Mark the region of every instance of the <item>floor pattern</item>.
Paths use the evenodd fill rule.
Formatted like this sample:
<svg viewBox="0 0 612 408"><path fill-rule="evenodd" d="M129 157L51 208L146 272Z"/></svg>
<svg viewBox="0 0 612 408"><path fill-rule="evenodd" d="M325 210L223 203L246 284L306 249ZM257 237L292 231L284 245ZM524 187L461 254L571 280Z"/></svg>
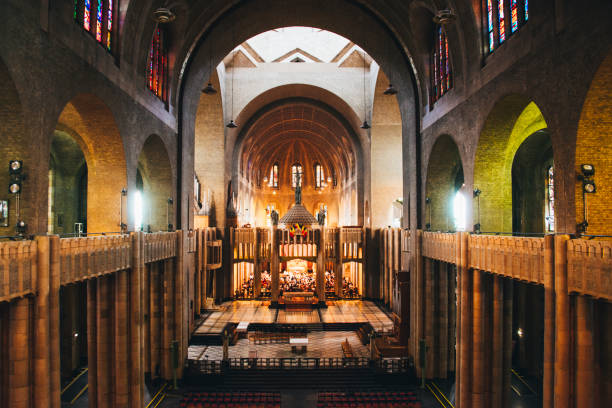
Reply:
<svg viewBox="0 0 612 408"><path fill-rule="evenodd" d="M245 338L239 339L234 346L229 347L229 358L289 358L293 357L320 358L343 358L341 343L347 339L355 357L369 357L369 348L362 344L355 332L349 331L317 331L308 333L308 344L306 353L300 355L292 354L290 344L255 344ZM189 359L200 360L222 360L223 356L223 346L189 346Z"/></svg>

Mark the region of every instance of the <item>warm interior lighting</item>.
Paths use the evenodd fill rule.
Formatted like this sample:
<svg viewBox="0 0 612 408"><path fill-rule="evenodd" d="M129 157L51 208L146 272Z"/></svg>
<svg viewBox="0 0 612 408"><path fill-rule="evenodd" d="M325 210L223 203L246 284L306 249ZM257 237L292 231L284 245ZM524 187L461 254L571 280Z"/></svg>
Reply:
<svg viewBox="0 0 612 408"><path fill-rule="evenodd" d="M466 226L466 202L464 194L459 189L453 199L453 210L454 222L456 230L461 231L465 230Z"/></svg>
<svg viewBox="0 0 612 408"><path fill-rule="evenodd" d="M143 214L143 199L141 191L137 190L134 195L134 210L135 230L142 230Z"/></svg>
<svg viewBox="0 0 612 408"><path fill-rule="evenodd" d="M523 337L524 333L522 329L523 328L518 328L517 333L518 337L521 338Z"/></svg>

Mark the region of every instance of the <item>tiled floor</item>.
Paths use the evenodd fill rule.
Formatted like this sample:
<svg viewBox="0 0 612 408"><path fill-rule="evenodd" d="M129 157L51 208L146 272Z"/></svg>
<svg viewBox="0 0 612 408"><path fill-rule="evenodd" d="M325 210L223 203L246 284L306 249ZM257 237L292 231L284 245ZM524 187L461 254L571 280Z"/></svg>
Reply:
<svg viewBox="0 0 612 408"><path fill-rule="evenodd" d="M352 323L369 322L378 331L388 331L392 329L393 324L389 317L371 301L349 300L329 301L327 309L320 309L321 320L317 311L305 312L287 312L283 310L279 310L269 309L266 302L252 300L254 301L238 301L226 302L219 306L219 310L212 312L199 328L195 329L197 334L214 334L221 333L227 322L238 323L244 321L255 323L305 324L310 323Z"/></svg>
<svg viewBox="0 0 612 408"><path fill-rule="evenodd" d="M344 357L341 346L342 341L348 340L355 357L369 357L369 349L361 343L355 332L349 331L316 331L308 333L308 344L306 353L300 355L292 354L290 344L255 344L246 339L239 339L235 345L229 348L229 358L248 358L253 356L249 354L252 351L256 352L257 358L288 358L295 357L322 358ZM189 346L189 359L196 359L219 360L223 358L223 346Z"/></svg>

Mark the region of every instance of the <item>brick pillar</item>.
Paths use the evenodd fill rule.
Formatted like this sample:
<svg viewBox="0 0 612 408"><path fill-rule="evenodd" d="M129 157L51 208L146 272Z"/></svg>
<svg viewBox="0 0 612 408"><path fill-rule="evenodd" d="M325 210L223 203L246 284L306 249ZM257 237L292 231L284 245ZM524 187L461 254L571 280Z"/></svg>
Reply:
<svg viewBox="0 0 612 408"><path fill-rule="evenodd" d="M554 408L569 408L570 398L570 300L568 292L567 271L567 241L570 237L566 235L555 235L555 354L554 377Z"/></svg>
<svg viewBox="0 0 612 408"><path fill-rule="evenodd" d="M130 272L129 301L130 306L129 329L129 407L143 407L143 382L144 368L142 365L142 323L142 272L143 267L142 250L142 244L143 232L134 232L131 234L132 242L132 267Z"/></svg>
<svg viewBox="0 0 612 408"><path fill-rule="evenodd" d="M503 320L504 316L503 311L504 300L503 293L503 278L496 275L493 278L493 297L492 301L493 305L492 318L492 354L490 357L492 361L491 384L492 397L491 400L491 406L496 407L503 407L503 355L504 351L503 332Z"/></svg>
<svg viewBox="0 0 612 408"><path fill-rule="evenodd" d="M595 373L593 323L593 301L585 296L578 295L576 298L576 356L575 360L576 368L576 406L582 408L590 408L594 407L595 379Z"/></svg>
<svg viewBox="0 0 612 408"><path fill-rule="evenodd" d="M511 379L513 340L512 342L513 328L513 308L514 286L514 281L511 279L504 279L503 310L503 386L502 390L503 400L503 407L509 407L511 403Z"/></svg>
<svg viewBox="0 0 612 408"><path fill-rule="evenodd" d="M273 304L278 303L279 294L280 276L280 264L278 242L278 229L276 225L271 226L271 257L270 262L271 284L271 300Z"/></svg>
<svg viewBox="0 0 612 408"><path fill-rule="evenodd" d="M543 408L553 408L554 390L554 347L555 315L554 272L554 235L546 235L544 239L544 311L544 345L543 368Z"/></svg>
<svg viewBox="0 0 612 408"><path fill-rule="evenodd" d="M459 395L457 408L470 408L472 403L471 401L472 357L472 343L473 339L472 332L472 275L468 267L468 246L469 234L464 232L458 232L458 247L460 257L458 264L458 273L461 281L460 304L460 336L458 346L459 377L459 381L456 387L459 391Z"/></svg>
<svg viewBox="0 0 612 408"><path fill-rule="evenodd" d="M485 369L484 322L484 307L483 272L474 269L473 274L473 347L472 394L472 408L485 408L484 391L485 393L484 378L486 376Z"/></svg>
<svg viewBox="0 0 612 408"><path fill-rule="evenodd" d="M129 310L128 305L128 271L120 271L115 274L114 297L115 304L114 323L115 330L113 355L114 359L114 371L113 376L115 392L115 406L128 406L129 381L128 360L128 314Z"/></svg>
<svg viewBox="0 0 612 408"><path fill-rule="evenodd" d="M49 329L50 330L49 296L50 290L50 242L48 236L35 236L37 251L37 264L36 295L34 299L34 340L33 345L34 362L33 385L33 400L34 406L41 407L47 407L51 405L50 400L50 360L51 354Z"/></svg>
<svg viewBox="0 0 612 408"><path fill-rule="evenodd" d="M97 379L97 307L97 291L98 279L91 279L87 281L87 337L88 359L88 392L89 408L95 408L97 405Z"/></svg>
<svg viewBox="0 0 612 408"><path fill-rule="evenodd" d="M51 373L50 377L51 397L50 408L59 408L61 404L60 357L60 257L60 243L59 236L54 235L50 237L50 282L49 305L49 314L50 356L50 369Z"/></svg>
<svg viewBox="0 0 612 408"><path fill-rule="evenodd" d="M30 340L31 332L29 325L31 314L30 298L20 298L9 303L9 330L8 377L9 407L14 408L29 408L31 404L31 390L30 386L31 382L30 369Z"/></svg>

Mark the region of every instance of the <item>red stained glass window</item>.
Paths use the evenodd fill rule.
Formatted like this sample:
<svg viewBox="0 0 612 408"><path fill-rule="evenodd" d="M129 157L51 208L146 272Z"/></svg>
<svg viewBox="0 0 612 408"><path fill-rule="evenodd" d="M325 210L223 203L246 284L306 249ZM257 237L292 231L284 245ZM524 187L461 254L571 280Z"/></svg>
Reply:
<svg viewBox="0 0 612 408"><path fill-rule="evenodd" d="M435 46L432 55L431 68L432 66L431 77L431 99L430 108L442 96L452 88L452 68L450 60L450 56L447 36L442 27L438 27L436 31Z"/></svg>
<svg viewBox="0 0 612 408"><path fill-rule="evenodd" d="M98 43L102 44L107 50L111 51L111 44L113 36L114 18L115 4L117 0L74 0L74 8L73 17L76 22L83 27L84 30L92 34ZM92 16L94 17L92 22Z"/></svg>
<svg viewBox="0 0 612 408"><path fill-rule="evenodd" d="M165 102L167 102L168 94L168 61L165 31L158 27L155 31L152 41L149 54L149 62L147 76L147 84L149 89L160 99Z"/></svg>

